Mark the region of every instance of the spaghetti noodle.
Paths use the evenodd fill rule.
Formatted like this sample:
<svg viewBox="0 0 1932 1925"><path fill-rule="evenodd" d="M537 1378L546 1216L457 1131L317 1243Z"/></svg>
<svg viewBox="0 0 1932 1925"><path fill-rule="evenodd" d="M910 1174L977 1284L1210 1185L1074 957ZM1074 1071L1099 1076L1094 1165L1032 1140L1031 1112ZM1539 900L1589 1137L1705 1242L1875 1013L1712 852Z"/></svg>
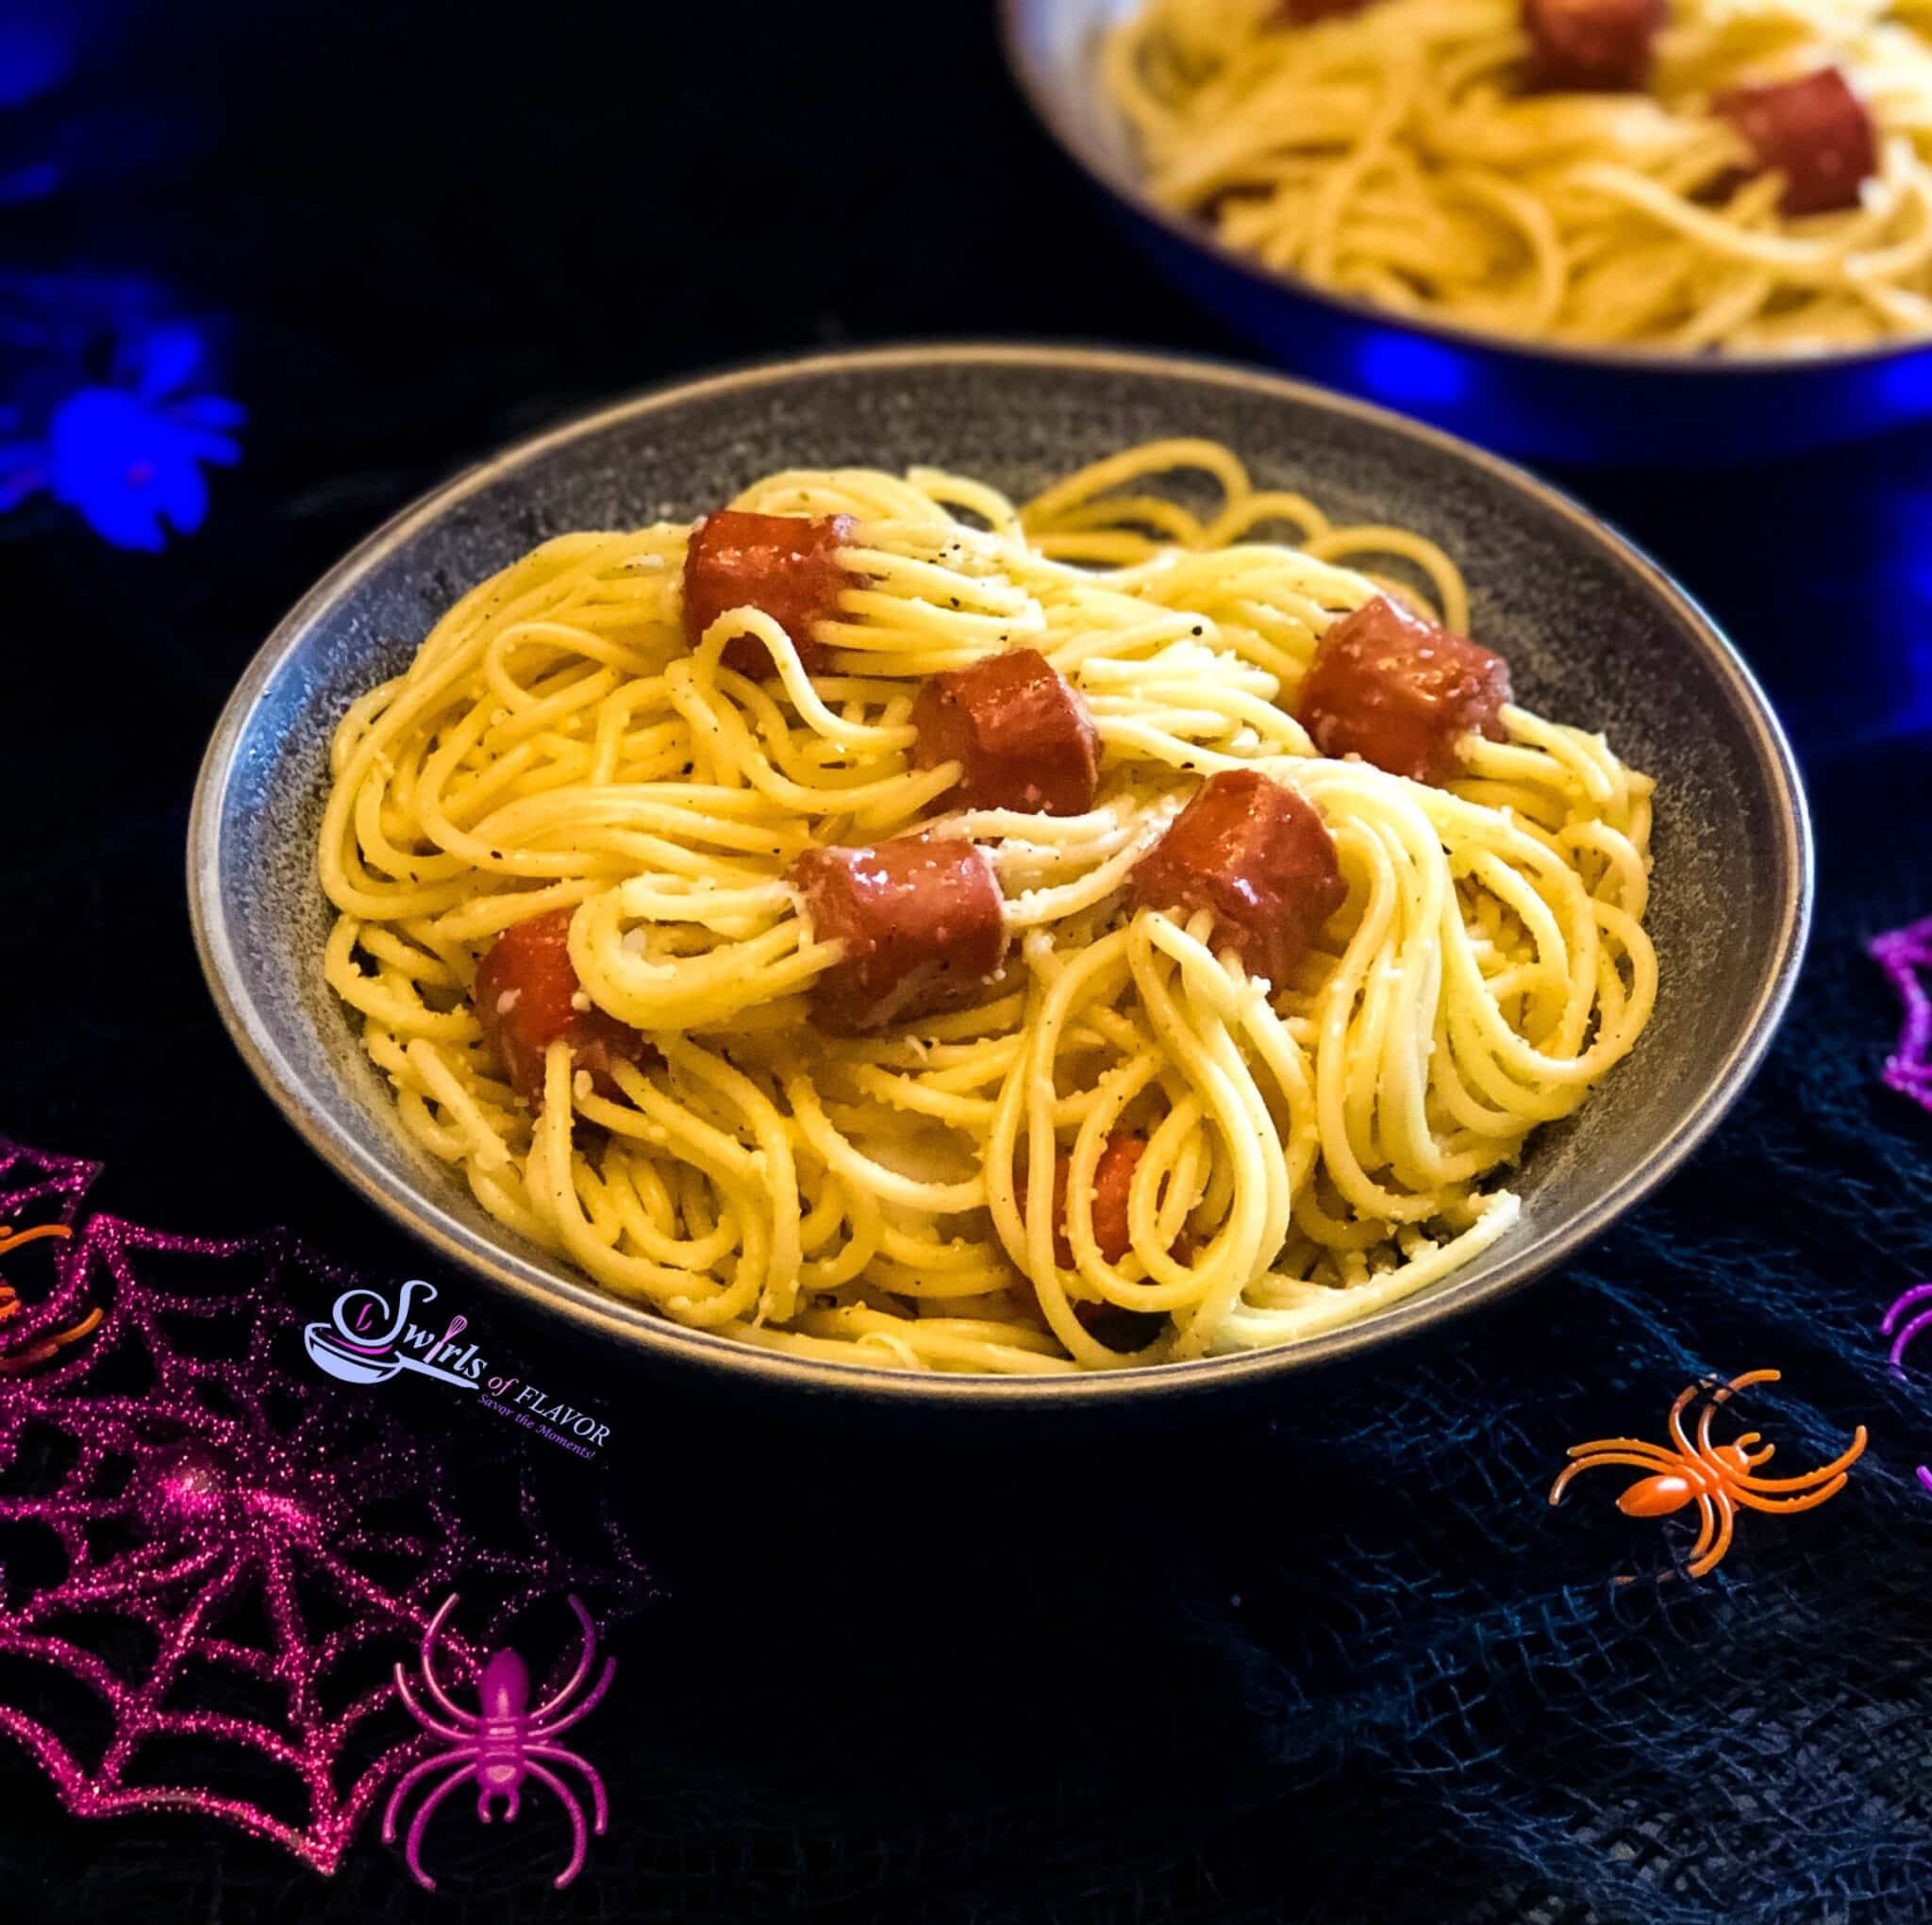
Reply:
<svg viewBox="0 0 1932 1925"><path fill-rule="evenodd" d="M835 604L796 636L754 605L725 609L687 640L684 578L698 539L682 523L552 539L452 606L403 672L356 701L336 734L319 866L337 916L325 962L415 1141L458 1170L494 1219L678 1322L803 1354L912 1369L1049 1373L1284 1343L1356 1319L1446 1276L1517 1219L1517 1197L1484 1186L1539 1123L1567 1114L1630 1048L1653 1007L1657 966L1644 931L1652 786L1592 735L1507 705L1459 741L1442 787L1319 755L1293 705L1319 644L1350 611L1431 598L1452 629L1468 623L1464 582L1435 544L1396 528L1334 526L1302 496L1259 489L1218 443L1171 440L1102 460L1019 508L983 484L934 470L783 472L733 505L752 517L840 518ZM798 878L855 843L992 875L1003 964L898 1022L812 1000L852 957ZM1202 788L1233 775L1269 793L1336 865L1312 941L1276 982L1252 973L1212 909L1143 904L1128 882ZM1074 814L949 805L961 762L920 766L916 711L929 681L1034 649L1098 738L1094 794ZM543 990L497 965L547 917L567 997L518 1075L502 1035ZM1152 485L1184 470L1214 492L1205 512Z"/></svg>
<svg viewBox="0 0 1932 1925"><path fill-rule="evenodd" d="M1220 239L1267 266L1397 312L1537 340L1645 350L1757 355L1844 350L1932 332L1932 52L1924 36L1924 0L1376 0L1356 10L1294 25L1335 0L1151 0L1107 42L1104 83L1136 136L1151 194L1166 207L1208 215ZM1553 58L1571 66L1569 91L1538 70Z"/></svg>

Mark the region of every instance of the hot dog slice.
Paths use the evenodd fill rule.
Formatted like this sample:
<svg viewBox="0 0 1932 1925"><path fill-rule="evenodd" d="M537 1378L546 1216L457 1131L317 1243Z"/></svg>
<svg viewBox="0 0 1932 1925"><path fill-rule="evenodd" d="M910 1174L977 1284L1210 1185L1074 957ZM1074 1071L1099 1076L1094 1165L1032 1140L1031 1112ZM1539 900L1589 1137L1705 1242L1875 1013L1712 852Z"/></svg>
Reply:
<svg viewBox="0 0 1932 1925"><path fill-rule="evenodd" d="M1248 769L1212 775L1129 877L1129 893L1137 905L1190 912L1205 908L1214 911L1213 947L1233 946L1249 972L1281 988L1323 925L1345 899L1346 889L1332 838L1316 809L1296 791Z"/></svg>
<svg viewBox="0 0 1932 1925"><path fill-rule="evenodd" d="M641 1065L656 1056L642 1034L595 1007L579 1008L581 986L568 951L568 936L573 911L564 907L505 930L482 958L473 989L474 1004L487 1044L503 1067L518 1095L534 1107L541 1104L546 1048L560 1037L570 1042L575 1068L589 1071L600 1095L621 1096L611 1067L620 1060Z"/></svg>
<svg viewBox="0 0 1932 1925"><path fill-rule="evenodd" d="M1023 649L986 659L965 670L934 674L924 684L911 714L918 735L913 760L921 770L957 759L963 770L953 797L963 807L1006 809L1062 816L1081 814L1092 806L1098 773L1098 738L1081 697L1036 650Z"/></svg>
<svg viewBox="0 0 1932 1925"><path fill-rule="evenodd" d="M1495 741L1505 738L1498 712L1511 698L1508 666L1501 656L1379 596L1331 627L1323 638L1298 695L1296 713L1322 755L1335 758L1353 754L1392 773L1440 785L1458 772L1458 742L1474 730Z"/></svg>
<svg viewBox="0 0 1932 1925"><path fill-rule="evenodd" d="M1762 170L1776 170L1785 176L1780 210L1793 216L1852 207L1857 204L1859 184L1877 170L1876 136L1871 114L1835 65L1791 82L1731 90L1713 98L1712 110L1731 123L1751 145Z"/></svg>
<svg viewBox="0 0 1932 1925"><path fill-rule="evenodd" d="M814 939L842 941L845 954L818 976L811 992L812 1016L821 1028L835 1034L858 1034L969 1004L981 995L1004 960L1007 945L1001 891L989 856L972 842L914 834L873 846L809 849L793 861L791 877L803 894Z"/></svg>
<svg viewBox="0 0 1932 1925"><path fill-rule="evenodd" d="M1134 1173L1147 1146L1145 1138L1121 1131L1109 1135L1096 1165L1091 1202L1091 1220L1096 1242L1107 1262L1118 1265L1132 1248L1127 1207ZM1055 1166L1053 1198L1056 1262L1071 1270L1074 1260L1068 1233L1071 1155L1061 1154Z"/></svg>
<svg viewBox="0 0 1932 1925"><path fill-rule="evenodd" d="M1655 38L1668 15L1663 0L1523 0L1523 22L1531 42L1531 81L1538 88L1557 91L1619 91L1642 90L1648 79Z"/></svg>
<svg viewBox="0 0 1932 1925"><path fill-rule="evenodd" d="M684 625L688 641L694 649L712 621L728 610L749 606L777 620L794 642L808 674L823 672L830 652L810 637L811 623L838 613L838 593L854 579L837 561L838 551L852 540L857 523L852 516L788 517L723 510L701 520L689 539L683 579ZM764 677L774 672L768 648L751 636L738 636L725 645L723 664L750 677Z"/></svg>
<svg viewBox="0 0 1932 1925"><path fill-rule="evenodd" d="M1108 1263L1119 1264L1133 1247L1128 1222L1128 1203L1134 1174L1147 1147L1146 1138L1118 1130L1109 1135L1096 1165L1091 1203L1092 1223L1097 1245ZM1161 1321L1159 1315L1127 1311L1110 1303L1076 1301L1072 1307L1078 1321L1116 1348L1134 1348L1145 1342ZM1054 1259L1062 1270L1074 1268L1068 1228L1072 1155L1062 1153L1055 1163L1051 1205L1054 1226ZM1010 1287L1024 1304L1038 1309L1038 1293L1030 1280L1018 1275ZM1172 1247L1179 1261L1187 1262L1192 1246L1191 1234L1184 1225ZM1024 1160L1016 1168L1016 1184L1024 1211L1025 1178Z"/></svg>

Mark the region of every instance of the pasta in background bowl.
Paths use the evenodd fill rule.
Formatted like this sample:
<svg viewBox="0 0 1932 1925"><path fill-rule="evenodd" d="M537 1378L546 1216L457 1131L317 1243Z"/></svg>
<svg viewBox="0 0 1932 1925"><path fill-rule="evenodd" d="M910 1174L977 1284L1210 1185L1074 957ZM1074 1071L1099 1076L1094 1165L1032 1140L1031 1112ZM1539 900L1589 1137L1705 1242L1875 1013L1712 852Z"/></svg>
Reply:
<svg viewBox="0 0 1932 1925"><path fill-rule="evenodd" d="M1749 678L1693 607L1586 516L1511 471L1373 412L1239 370L1080 351L937 349L838 357L720 378L608 410L476 469L368 543L291 617L239 690L208 754L192 832L191 887L205 960L228 1024L270 1090L343 1174L438 1248L541 1305L651 1352L756 1381L861 1389L870 1400L1096 1402L1238 1383L1366 1348L1544 1270L1674 1166L1750 1071L1787 992L1808 902L1808 852L1795 774ZM1453 727L1376 740L1394 696L1360 675L1407 653L1452 693ZM779 622L741 595L776 543L834 612ZM1030 762L981 752L969 725L989 699L1048 749ZM959 888L901 921L937 867Z"/></svg>
<svg viewBox="0 0 1932 1925"><path fill-rule="evenodd" d="M1883 0L1370 0L1347 12L1321 1L1149 0L1110 37L1102 61L1107 89L1132 124L1150 190L1163 206L1209 217L1222 240L1272 266L1400 312L1557 344L1740 356L1837 352L1932 336L1932 44Z"/></svg>
<svg viewBox="0 0 1932 1925"><path fill-rule="evenodd" d="M1008 57L1036 112L1104 189L1159 263L1290 364L1504 446L1574 459L1714 460L1859 436L1932 411L1932 44L1908 12L1868 0L1006 0Z"/></svg>

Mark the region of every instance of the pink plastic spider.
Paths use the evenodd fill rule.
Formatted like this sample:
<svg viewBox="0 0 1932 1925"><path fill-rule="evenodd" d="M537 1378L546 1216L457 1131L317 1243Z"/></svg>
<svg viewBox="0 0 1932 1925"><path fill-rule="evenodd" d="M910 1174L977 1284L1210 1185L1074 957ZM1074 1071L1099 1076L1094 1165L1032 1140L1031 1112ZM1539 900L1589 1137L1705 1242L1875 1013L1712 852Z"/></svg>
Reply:
<svg viewBox="0 0 1932 1925"><path fill-rule="evenodd" d="M1918 972L1932 971L1932 916L1914 923L1884 934L1871 941L1867 950L1890 978L1903 1004L1904 1014L1897 1046L1883 1067L1883 1081L1890 1087L1932 1112L1932 1000Z"/></svg>
<svg viewBox="0 0 1932 1925"><path fill-rule="evenodd" d="M1780 1514L1807 1510L1828 1500L1846 1485L1846 1469L1865 1451L1866 1427L1857 1425L1851 1447L1830 1463L1793 1478L1767 1478L1755 1473L1774 1454L1775 1445L1749 1448L1761 1441L1761 1432L1744 1432L1728 1444L1714 1444L1710 1430L1717 1408L1736 1393L1756 1384L1779 1381L1779 1370L1748 1371L1720 1386L1692 1385L1678 1395L1666 1419L1673 1444L1667 1448L1625 1436L1607 1438L1571 1448L1572 1463L1559 1474L1549 1495L1552 1505L1560 1502L1568 1484L1583 1470L1607 1464L1637 1468L1651 1473L1623 1491L1616 1502L1627 1516L1664 1517L1695 1502L1703 1522L1687 1562L1687 1576L1697 1580L1712 1570L1730 1549L1738 1507ZM1694 1443L1684 1428L1682 1416L1702 1389L1710 1397L1698 1420Z"/></svg>
<svg viewBox="0 0 1932 1925"><path fill-rule="evenodd" d="M1932 1323L1932 1280L1911 1286L1896 1300L1887 1312L1881 1324L1881 1334L1895 1337L1888 1356L1893 1368L1903 1369L1904 1352L1910 1342L1919 1333ZM1927 1305L1900 1326L1906 1312L1922 1303Z"/></svg>
<svg viewBox="0 0 1932 1925"><path fill-rule="evenodd" d="M394 1843L399 1811L418 1782L451 1763L458 1767L427 1795L409 1826L404 1853L411 1874L429 1891L437 1886L420 1864L420 1845L430 1817L449 1794L471 1778L476 1780L478 1821L491 1823L492 1800L501 1800L506 1823L518 1817L521 1785L527 1775L551 1787L571 1817L574 1854L554 1884L561 1890L584 1867L588 1844L583 1810L576 1796L550 1766L573 1766L582 1772L591 1792L594 1833L604 1834L608 1819L607 1794L599 1773L583 1758L554 1742L558 1734L585 1717L603 1699L614 1676L615 1661L608 1658L595 1684L573 1710L563 1709L590 1675L595 1653L595 1631L590 1615L577 1596L567 1600L583 1631L579 1658L564 1686L534 1709L529 1708L529 1669L514 1651L501 1650L489 1656L478 1681L479 1714L458 1707L437 1679L433 1664L436 1640L458 1600L452 1594L435 1615L425 1635L421 1664L423 1686L444 1717L433 1717L422 1707L400 1663L394 1668L397 1686L405 1704L425 1730L450 1741L450 1748L415 1766L396 1784L385 1811L383 1841Z"/></svg>
<svg viewBox="0 0 1932 1925"><path fill-rule="evenodd" d="M1913 1338L1932 1322L1932 1280L1908 1288L1889 1309L1881 1324L1881 1333L1894 1337L1888 1359L1894 1369L1903 1369L1905 1351ZM1922 1465L1916 1472L1928 1493L1932 1493L1932 1470ZM1906 1312L1922 1303L1929 1304L1902 1323Z"/></svg>

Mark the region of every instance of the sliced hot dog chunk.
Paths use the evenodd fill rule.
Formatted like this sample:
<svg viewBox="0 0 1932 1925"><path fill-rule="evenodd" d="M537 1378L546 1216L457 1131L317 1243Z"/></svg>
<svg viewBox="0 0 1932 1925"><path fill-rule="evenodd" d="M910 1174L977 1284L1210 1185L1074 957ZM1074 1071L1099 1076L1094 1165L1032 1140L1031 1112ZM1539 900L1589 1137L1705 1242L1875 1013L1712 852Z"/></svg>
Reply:
<svg viewBox="0 0 1932 1925"><path fill-rule="evenodd" d="M1523 0L1523 22L1531 42L1530 76L1533 86L1553 91L1621 91L1642 90L1648 78L1655 38L1667 17L1666 0Z"/></svg>
<svg viewBox="0 0 1932 1925"><path fill-rule="evenodd" d="M1145 1137L1118 1130L1109 1135L1097 1162L1091 1202L1092 1223L1097 1245L1108 1263L1120 1264L1133 1247L1128 1221L1128 1203L1133 1177L1147 1146ZM1082 1325L1117 1348L1134 1348L1146 1341L1161 1319L1158 1314L1129 1312L1110 1303L1076 1300L1072 1309ZM1051 1205L1054 1226L1054 1259L1062 1270L1074 1268L1068 1228L1072 1155L1062 1153L1055 1163ZM1024 1304L1038 1309L1038 1293L1030 1278L1017 1275L1010 1287ZM1191 1233L1184 1226L1175 1239L1173 1253L1185 1263L1192 1247ZM1016 1167L1015 1178L1024 1213L1025 1175L1024 1160Z"/></svg>
<svg viewBox="0 0 1932 1925"><path fill-rule="evenodd" d="M541 1104L547 1046L559 1037L569 1040L575 1068L589 1071L600 1095L621 1096L611 1067L620 1060L641 1065L657 1055L641 1034L597 1007L579 1008L581 986L569 954L568 936L573 911L563 907L505 930L482 958L473 989L473 1001L487 1044L503 1067L518 1095L534 1107Z"/></svg>
<svg viewBox="0 0 1932 1925"><path fill-rule="evenodd" d="M1134 1173L1147 1146L1145 1138L1121 1131L1109 1135L1096 1165L1091 1202L1092 1227L1098 1248L1108 1263L1119 1264L1132 1246L1128 1217L1128 1203ZM1072 1156L1063 1153L1057 1161L1054 1175L1055 1259L1062 1268L1073 1269L1074 1261L1068 1230Z"/></svg>
<svg viewBox="0 0 1932 1925"><path fill-rule="evenodd" d="M957 759L963 768L953 796L961 806L1064 815L1081 814L1092 806L1098 773L1099 738L1081 697L1037 650L1021 649L926 679L910 717L919 734L912 759L921 770Z"/></svg>
<svg viewBox="0 0 1932 1925"><path fill-rule="evenodd" d="M1833 66L1787 83L1730 90L1714 97L1712 110L1732 124L1753 148L1761 170L1776 170L1785 176L1780 210L1793 216L1852 207L1857 204L1859 184L1877 170L1877 142L1872 116L1839 68Z"/></svg>
<svg viewBox="0 0 1932 1925"><path fill-rule="evenodd" d="M1093 1173L1093 1240L1108 1263L1119 1263L1135 1245L1126 1220L1126 1202L1149 1140L1117 1129L1103 1144ZM1061 1153L1053 1164L1053 1261L1065 1271L1074 1268L1074 1248L1067 1228L1072 1218L1065 1204L1074 1168L1073 1155ZM1142 1311L1123 1311L1119 1305L1075 1302L1074 1314L1092 1331L1118 1319L1129 1319L1131 1331L1149 1319ZM1011 1286L1021 1303L1037 1306L1041 1297L1031 1279L1017 1275ZM1193 1233L1183 1225L1173 1245L1173 1253L1185 1264L1194 1245ZM1025 1157L1015 1159L1012 1177L1022 1211L1025 1208Z"/></svg>
<svg viewBox="0 0 1932 1925"><path fill-rule="evenodd" d="M853 539L857 523L851 515L791 518L724 509L700 521L689 539L683 579L684 629L694 649L713 620L731 609L751 606L779 622L794 643L808 673L822 673L830 653L809 635L812 622L838 613L838 593L854 579L837 561L838 551ZM741 635L725 645L723 664L750 677L763 677L774 672L769 649L753 636Z"/></svg>
<svg viewBox="0 0 1932 1925"><path fill-rule="evenodd" d="M819 1027L835 1034L858 1034L969 1004L981 995L1004 960L1007 945L1002 895L991 859L971 841L914 834L872 846L808 849L793 861L791 878L802 892L815 940L841 940L846 953L816 979L811 991L812 1015Z"/></svg>
<svg viewBox="0 0 1932 1925"><path fill-rule="evenodd" d="M1215 914L1214 947L1233 946L1249 972L1281 988L1323 925L1346 898L1346 888L1332 838L1316 809L1298 792L1253 770L1237 770L1213 774L1128 878L1134 904L1187 912L1208 908Z"/></svg>
<svg viewBox="0 0 1932 1925"><path fill-rule="evenodd" d="M1457 744L1474 730L1495 741L1505 738L1498 711L1512 699L1507 663L1497 655L1379 596L1337 623L1324 634L1298 695L1296 713L1322 755L1335 758L1353 755L1391 772L1439 785L1452 779L1458 768Z"/></svg>

